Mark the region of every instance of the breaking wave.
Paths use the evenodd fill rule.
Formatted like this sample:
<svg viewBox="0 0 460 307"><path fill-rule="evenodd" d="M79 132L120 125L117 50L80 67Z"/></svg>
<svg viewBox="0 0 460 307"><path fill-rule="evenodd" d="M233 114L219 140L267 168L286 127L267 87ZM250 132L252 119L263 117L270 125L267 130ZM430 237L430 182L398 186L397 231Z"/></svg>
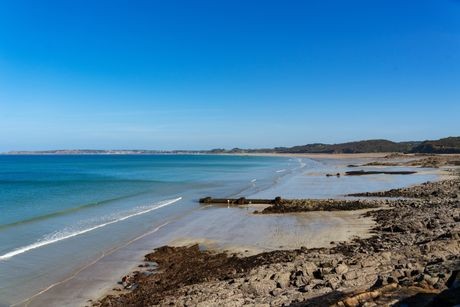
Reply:
<svg viewBox="0 0 460 307"><path fill-rule="evenodd" d="M84 234L89 232L106 226L112 224L128 219L132 217L141 215L161 208L175 203L182 199L182 196L171 200L167 200L160 202L154 206L148 208L138 212L132 213L128 215L94 226L80 230L72 232L58 233L51 236L45 239L35 242L35 243L18 248L0 256L0 260L6 260L11 258L15 256L29 251L34 249L48 245L70 238Z"/></svg>

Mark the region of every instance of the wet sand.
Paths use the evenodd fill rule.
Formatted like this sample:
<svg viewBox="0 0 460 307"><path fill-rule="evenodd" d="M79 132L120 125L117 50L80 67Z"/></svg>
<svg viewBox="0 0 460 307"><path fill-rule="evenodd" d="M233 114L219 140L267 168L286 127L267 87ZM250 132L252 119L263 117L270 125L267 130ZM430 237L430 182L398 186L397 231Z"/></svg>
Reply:
<svg viewBox="0 0 460 307"><path fill-rule="evenodd" d="M187 247L163 247L145 256L148 260L157 262L160 268L155 275L134 274L130 283L139 288L120 296L105 297L95 306L124 306L128 304L194 306L248 305L285 306L392 306L399 303L410 306L451 306L460 304L460 190L460 180L456 179L426 184L390 191L392 199L374 199L377 204L387 204L384 209L367 211L364 216L373 218L376 223L372 236L339 243L331 248L301 248L268 252L241 258L199 249L198 245ZM386 197L387 191L380 195Z"/></svg>
<svg viewBox="0 0 460 307"><path fill-rule="evenodd" d="M369 230L375 223L369 218L359 218L366 210L359 210L351 212L340 211L336 212L307 212L287 214L255 215L251 212L261 209L261 206L245 206L245 208L208 209L216 212L194 217L195 221L171 233L171 237L179 237L168 243L173 246L181 246L199 243L208 249L240 253L246 256L279 249L294 249L303 246L309 248L330 247L332 241L346 241L356 236L363 237L369 237ZM178 233L187 233L190 235L181 237Z"/></svg>
<svg viewBox="0 0 460 307"><path fill-rule="evenodd" d="M382 158L393 153L352 153L348 154L322 153L238 153L236 154L227 154L230 155L237 155L260 156L277 156L298 157L313 158L328 159L373 159Z"/></svg>
<svg viewBox="0 0 460 307"><path fill-rule="evenodd" d="M370 235L369 230L374 224L371 218L361 218L360 215L369 210L359 210L351 212L308 212L291 214L253 215L253 210L262 210L263 206L253 205L238 208L232 207L206 207L179 221L172 222L156 232L134 241L102 258L97 262L76 273L72 278L56 285L45 293L36 297L29 302L28 306L81 306L88 303L89 299L96 299L110 293L122 276L137 270L143 256L155 248L163 245L184 246L200 243L203 248L237 253L242 256L254 255L262 252L287 249L293 249L303 246L309 248L330 247L332 241L346 241L356 237L366 238Z"/></svg>

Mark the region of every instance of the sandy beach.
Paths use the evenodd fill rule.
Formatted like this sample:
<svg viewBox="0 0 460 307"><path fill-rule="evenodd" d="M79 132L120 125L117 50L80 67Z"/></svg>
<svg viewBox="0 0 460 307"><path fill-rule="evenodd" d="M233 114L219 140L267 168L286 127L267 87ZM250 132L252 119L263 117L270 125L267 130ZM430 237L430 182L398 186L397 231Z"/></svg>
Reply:
<svg viewBox="0 0 460 307"><path fill-rule="evenodd" d="M123 305L147 299L145 305L166 305L170 303L177 305L194 305L199 303L204 305L227 304L235 297L224 291L226 298L215 296L212 289L223 287L221 278L242 279L241 283L256 271L262 269L259 262L254 262L251 257L263 257L263 265L276 266L287 261L278 258L290 257L289 264L282 264L283 270L290 270L298 260L298 254L321 253L358 241L372 240L379 225L373 213L391 209L398 204L376 199L379 208L347 211L318 211L304 212L298 208L291 212L292 207L283 207L277 214L254 214L254 211L262 212L271 206L254 204L241 206L205 205L199 210L176 221L170 221L154 231L146 234L109 253L78 271L69 278L58 283L26 301L28 306L58 306L63 304L75 306L88 305ZM419 183L427 179L443 180L457 178L447 167L436 168L421 168L407 163L426 158L410 156L388 158L387 154L360 154L356 155L307 155L315 157L327 165L329 170L343 172L349 168L349 164L356 164L365 169L368 162L391 163L395 166L418 170L416 175L396 176L388 175L327 177L325 172L306 171L269 189L254 193L252 197L273 197L284 194L288 198L303 198L312 195L320 199L326 198L347 199L347 194L395 188ZM210 284L199 281L190 284L179 279L170 281L173 286L176 282L187 287L175 286L180 292L181 298L172 300L171 295L176 296L177 292L164 289L152 296L156 300L150 301L145 295L141 298L136 295L138 286L146 291L160 291L148 286L141 286L143 279L147 282L152 274L161 278L162 267L160 262L158 268L149 261L144 263L140 260L154 248L166 245L172 247L177 255L185 257L193 245L198 243L200 252L204 252L208 258L220 254L247 260L249 267L242 275L208 276L205 280L214 281ZM243 297L252 293L250 301L237 301L236 305L267 303L277 305L300 300L298 293L285 294L282 301L271 292L278 288L275 282L275 288L271 288L266 292L249 290ZM323 287L313 290L296 292L308 294L302 300L332 291L334 287ZM117 284L123 276L130 276L129 290ZM206 294L187 295L188 287L210 292ZM343 293L349 294L358 291L357 287L345 286ZM317 194L305 193L303 186L318 188ZM369 281L361 281L360 290L370 286ZM373 168L392 167L374 165ZM291 155L296 159L300 155ZM127 295L119 297L120 293Z"/></svg>
<svg viewBox="0 0 460 307"><path fill-rule="evenodd" d="M111 294L95 304L96 306L123 305L132 301L148 305L204 305L208 306L227 305L267 304L272 306L299 304L350 306L357 306L365 302L373 302L378 305L409 299L419 293L430 295L430 299L443 299L440 293L448 287L447 280L459 265L457 252L460 248L457 232L460 212L457 198L460 194L458 176L450 171L451 177L440 177L441 181L422 186L415 186L390 192L357 194L352 196L385 197L373 200L380 205L380 210L366 210L327 212L310 212L252 215L254 209L277 213L268 206L246 206L247 216L238 220L234 226L248 231L248 236L234 232L221 241L201 237L199 233L194 236L171 241L169 252L161 249L145 257L159 263L159 272L154 274L134 273L131 282L143 291L133 290L121 296ZM197 253L205 257L208 264L191 271L198 276L196 281L187 282L187 273L181 273L176 278L167 276L172 273L164 266L171 261L180 267L179 261L189 253ZM435 211L439 225L446 223L447 228L442 227L434 232L425 232L418 238L411 236L411 227L407 232L394 229L408 226L433 217ZM438 236L442 229L448 229L450 239L438 241L431 239L423 241L423 237ZM418 252L411 246L411 239L421 243L415 245L431 243L431 250L427 255L425 246ZM245 245L240 237L256 237L262 249L254 248L254 243ZM303 211L282 204L278 205L280 212ZM437 267L429 263L429 257L445 257ZM384 234L388 227L401 238L396 241ZM292 219L305 222L310 227L297 229ZM403 157L392 161L403 165L414 158ZM263 236L270 227L276 227L276 236ZM323 231L312 231L312 222L324 226ZM413 212L413 216L401 221L401 212ZM216 260L218 273L207 272ZM392 273L391 265L400 268L397 276ZM212 227L202 229L205 234L217 230ZM439 208L424 207L428 200ZM194 244L200 245L200 251L192 251ZM256 220L266 216L270 218L261 223ZM155 280L164 286L154 286L150 282ZM426 266L424 276L417 268ZM229 214L224 223L235 219ZM240 260L226 260L232 258L235 253ZM412 273L404 276L406 266ZM444 215L440 212L452 212L452 215ZM257 226L248 230L247 224ZM407 253L411 254L412 260L407 259ZM450 250L446 255L440 250ZM165 283L164 278L174 278ZM400 197L411 197L408 201ZM360 156L370 158L369 154ZM393 226L384 226L389 223Z"/></svg>

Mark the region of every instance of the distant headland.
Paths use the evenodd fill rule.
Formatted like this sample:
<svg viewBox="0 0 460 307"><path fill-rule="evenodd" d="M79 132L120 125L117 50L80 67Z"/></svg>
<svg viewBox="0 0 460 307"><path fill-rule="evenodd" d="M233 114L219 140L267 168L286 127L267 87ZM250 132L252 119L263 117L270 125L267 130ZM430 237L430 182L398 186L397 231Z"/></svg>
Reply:
<svg viewBox="0 0 460 307"><path fill-rule="evenodd" d="M19 155L87 155L111 155L122 154L126 155L159 154L229 154L262 153L299 154L303 153L340 154L365 153L382 153L386 152L432 154L453 154L460 153L460 137L448 137L435 140L415 141L395 142L383 139L365 140L334 144L315 143L311 144L288 147L263 148L259 149L243 149L239 148L227 149L222 148L207 150L144 150L140 149L136 150L105 150L83 149L75 149L32 151L10 151L2 154Z"/></svg>

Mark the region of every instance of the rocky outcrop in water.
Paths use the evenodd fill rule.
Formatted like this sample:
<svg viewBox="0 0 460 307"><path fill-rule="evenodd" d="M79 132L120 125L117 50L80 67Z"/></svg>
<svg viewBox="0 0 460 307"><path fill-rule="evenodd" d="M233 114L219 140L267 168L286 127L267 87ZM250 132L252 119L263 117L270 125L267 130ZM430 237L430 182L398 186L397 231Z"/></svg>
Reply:
<svg viewBox="0 0 460 307"><path fill-rule="evenodd" d="M292 199L290 200L281 200L281 201L263 209L260 213L264 214L277 213L302 212L317 211L343 211L367 209L374 209L385 205L384 201L355 200L342 200L328 199L324 200L318 199Z"/></svg>

